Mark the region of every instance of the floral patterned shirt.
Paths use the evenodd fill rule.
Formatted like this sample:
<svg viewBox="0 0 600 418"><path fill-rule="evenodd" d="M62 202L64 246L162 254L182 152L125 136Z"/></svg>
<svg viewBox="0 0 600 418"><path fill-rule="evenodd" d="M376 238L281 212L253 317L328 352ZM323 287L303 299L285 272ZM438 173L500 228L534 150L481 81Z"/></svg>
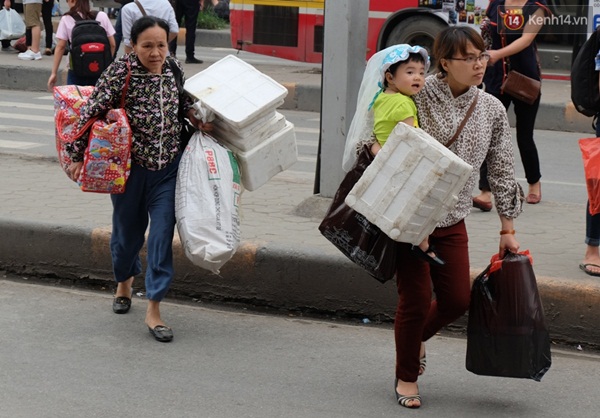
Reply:
<svg viewBox="0 0 600 418"><path fill-rule="evenodd" d="M92 118L101 115L111 108L120 108L121 97L128 71L128 62L131 71L129 85L125 97L124 106L132 131L132 144L131 153L132 163L140 165L150 170L160 170L174 160L181 151L180 134L182 126L178 116L180 96L174 74L168 61L164 62L161 74L154 74L147 71L142 65L135 54L129 54L113 62L100 77L92 94L81 110L79 130ZM88 144L87 134L72 143L68 150L74 162L82 161L84 152ZM194 103L188 96L184 95L183 109L186 114ZM177 65L184 80L181 64L176 60L172 60L173 65Z"/></svg>

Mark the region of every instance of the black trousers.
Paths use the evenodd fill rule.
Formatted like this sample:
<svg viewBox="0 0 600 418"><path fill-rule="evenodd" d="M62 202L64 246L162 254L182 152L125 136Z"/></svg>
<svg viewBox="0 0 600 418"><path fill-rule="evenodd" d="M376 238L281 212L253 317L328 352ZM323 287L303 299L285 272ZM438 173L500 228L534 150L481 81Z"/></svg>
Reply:
<svg viewBox="0 0 600 418"><path fill-rule="evenodd" d="M200 9L200 2L197 0L176 0L175 5L175 13L177 22L181 27L182 17L185 22L186 33L185 48L186 58L194 58L195 52L195 44L197 21ZM169 50L175 57L177 46L177 38L169 43Z"/></svg>
<svg viewBox="0 0 600 418"><path fill-rule="evenodd" d="M506 94L495 95L503 104L507 110L513 102L516 119L516 137L520 155L524 168L525 174L528 184L535 184L540 180L541 176L538 152L533 138L535 121L539 107L541 96L531 105L526 103ZM488 169L485 160L480 169L479 189L483 191L490 191L490 187L487 179Z"/></svg>

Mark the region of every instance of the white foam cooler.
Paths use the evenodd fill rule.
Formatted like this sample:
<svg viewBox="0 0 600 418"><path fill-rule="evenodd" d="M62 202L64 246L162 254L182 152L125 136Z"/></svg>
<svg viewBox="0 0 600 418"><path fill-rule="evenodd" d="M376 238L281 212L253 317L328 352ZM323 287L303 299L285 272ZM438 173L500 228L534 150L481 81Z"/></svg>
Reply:
<svg viewBox="0 0 600 418"><path fill-rule="evenodd" d="M249 64L232 55L228 55L185 81L184 90L216 114L218 118L239 129L251 124L258 119L272 113L275 108L281 104L288 92L286 88L268 76L262 73Z"/></svg>
<svg viewBox="0 0 600 418"><path fill-rule="evenodd" d="M274 135L264 141L259 145L248 151L242 151L233 145L228 143L227 145L236 156L241 170L241 180L243 185L247 190L252 191L266 183L270 178L293 165L297 160L297 149L294 129L294 125L287 121L285 127Z"/></svg>
<svg viewBox="0 0 600 418"><path fill-rule="evenodd" d="M457 202L459 193L466 183L472 171L472 167L421 129L412 128L400 122L393 130L385 144L348 195L344 202L364 216L395 241L418 244L432 232L437 224L452 210Z"/></svg>
<svg viewBox="0 0 600 418"><path fill-rule="evenodd" d="M286 118L280 113L274 111L272 115L261 119L245 128L237 130L233 128L225 122L217 120L213 124L214 127L213 132L218 138L242 151L249 151L267 139L286 127Z"/></svg>

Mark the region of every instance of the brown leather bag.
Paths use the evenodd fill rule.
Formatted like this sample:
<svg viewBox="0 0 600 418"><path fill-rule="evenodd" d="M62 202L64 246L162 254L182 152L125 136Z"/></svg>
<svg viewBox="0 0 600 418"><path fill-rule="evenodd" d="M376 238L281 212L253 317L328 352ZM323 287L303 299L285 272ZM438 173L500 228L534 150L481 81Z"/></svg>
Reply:
<svg viewBox="0 0 600 418"><path fill-rule="evenodd" d="M537 80L524 75L514 70L508 71L508 73L501 87L501 94L508 94L518 99L531 105L537 100L540 95L541 89L541 82Z"/></svg>

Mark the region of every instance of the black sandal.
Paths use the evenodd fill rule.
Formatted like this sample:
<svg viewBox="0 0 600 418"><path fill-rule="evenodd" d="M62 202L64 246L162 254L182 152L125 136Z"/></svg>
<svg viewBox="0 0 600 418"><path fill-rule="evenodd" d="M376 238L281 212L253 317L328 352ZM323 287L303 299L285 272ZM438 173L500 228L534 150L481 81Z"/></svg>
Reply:
<svg viewBox="0 0 600 418"><path fill-rule="evenodd" d="M415 255L427 262L433 265L441 265L439 266L445 265L445 261L438 257L435 253L434 247L430 246L426 251L421 250L420 246L414 245L411 248L411 250Z"/></svg>

